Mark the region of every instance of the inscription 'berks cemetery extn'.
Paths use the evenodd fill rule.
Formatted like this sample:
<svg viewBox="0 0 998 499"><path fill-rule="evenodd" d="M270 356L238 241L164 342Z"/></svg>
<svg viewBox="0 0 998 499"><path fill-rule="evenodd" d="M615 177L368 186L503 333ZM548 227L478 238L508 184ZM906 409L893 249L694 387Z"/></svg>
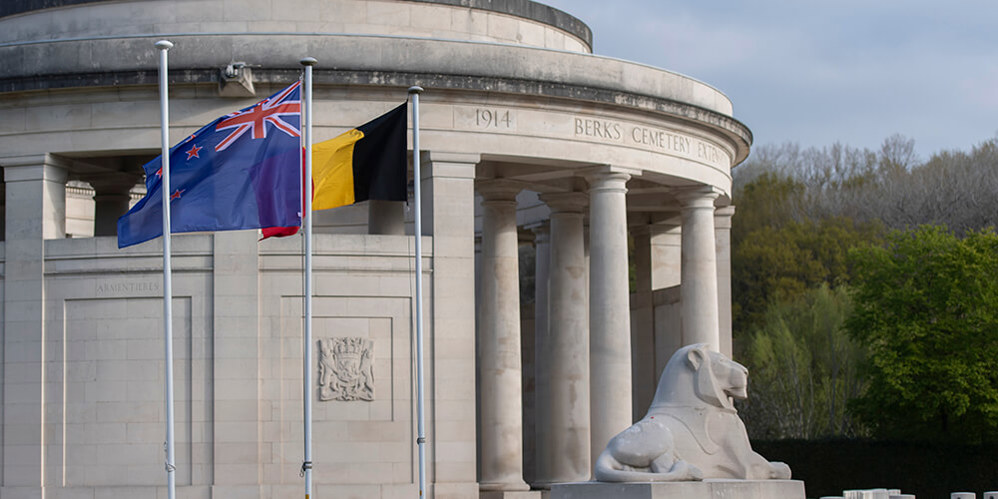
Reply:
<svg viewBox="0 0 998 499"><path fill-rule="evenodd" d="M678 134L659 129L622 123L610 120L582 118L575 117L574 122L574 131L576 137L599 139L635 145L645 148L683 156L714 164L719 164L724 160L720 150L715 146L699 139Z"/></svg>

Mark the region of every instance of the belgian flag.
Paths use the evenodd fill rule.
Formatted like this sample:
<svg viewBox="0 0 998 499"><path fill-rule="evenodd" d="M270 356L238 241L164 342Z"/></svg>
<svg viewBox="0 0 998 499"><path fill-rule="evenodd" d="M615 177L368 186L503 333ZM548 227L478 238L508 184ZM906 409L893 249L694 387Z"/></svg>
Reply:
<svg viewBox="0 0 998 499"><path fill-rule="evenodd" d="M403 103L391 111L365 124L350 130L330 140L313 145L313 210L323 210L369 200L407 201L407 171L406 148L407 104Z"/></svg>
<svg viewBox="0 0 998 499"><path fill-rule="evenodd" d="M313 210L329 209L369 200L407 201L407 169L406 148L407 102L367 123L329 140L313 145L313 171L312 176ZM271 227L262 229L262 238L291 236L297 233L300 227Z"/></svg>

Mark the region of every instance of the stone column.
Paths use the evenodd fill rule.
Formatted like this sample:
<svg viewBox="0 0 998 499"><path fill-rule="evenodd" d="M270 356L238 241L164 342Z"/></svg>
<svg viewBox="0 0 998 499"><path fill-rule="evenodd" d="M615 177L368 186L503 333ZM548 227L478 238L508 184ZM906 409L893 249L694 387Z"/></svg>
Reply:
<svg viewBox="0 0 998 499"><path fill-rule="evenodd" d="M655 335L653 289L653 269L652 226L646 224L632 228L636 290L631 299L631 333L632 355L632 414L640 415L646 412L654 395L657 384L655 365Z"/></svg>
<svg viewBox="0 0 998 499"><path fill-rule="evenodd" d="M43 388L46 382L44 325L45 321L44 240L65 238L65 184L67 177L66 164L50 154L37 156L0 159L6 185L5 272L3 283L3 427L2 470L3 481L0 496L40 497L41 487L47 481L43 463L49 461L45 451L45 434L46 418L58 413L46 410L46 394Z"/></svg>
<svg viewBox="0 0 998 499"><path fill-rule="evenodd" d="M625 185L631 175L613 169L607 168L596 171L590 177L590 353L592 456L594 461L612 437L632 424L630 326L629 305L628 255Z"/></svg>
<svg viewBox="0 0 998 499"><path fill-rule="evenodd" d="M714 200L720 195L710 188L706 187L682 191L676 194L681 205L682 233L681 296L681 316L684 344L707 343L716 351L720 349L719 331L717 274L714 223Z"/></svg>
<svg viewBox="0 0 998 499"><path fill-rule="evenodd" d="M424 269L424 288L431 299L425 308L424 326L429 333L425 340L426 382L428 406L427 411L428 466L427 475L432 484L432 497L473 497L479 493L476 480L475 361L475 296L474 177L479 155L421 151L422 235L432 235L432 273ZM430 257L430 243L423 245L424 257Z"/></svg>
<svg viewBox="0 0 998 499"><path fill-rule="evenodd" d="M656 386L661 373L674 352L683 346L682 327L680 316L681 305L679 296L681 279L682 241L680 218L678 213L674 220L652 226L650 239L652 258L652 293L654 305L654 334L655 356L654 377Z"/></svg>
<svg viewBox="0 0 998 499"><path fill-rule="evenodd" d="M590 450L589 355L589 320L587 307L583 215L583 210L587 203L587 196L582 192L542 195L541 199L551 208L551 234L549 301L549 318L550 342L547 359L549 366L549 397L550 415L543 441L550 446L551 459L547 477L543 477L547 483L582 481L589 480L591 472Z"/></svg>
<svg viewBox="0 0 998 499"><path fill-rule="evenodd" d="M728 357L732 357L732 304L731 281L731 241L730 236L732 217L735 212L735 205L716 209L714 219L715 224L716 260L718 284L719 326L719 341L720 351Z"/></svg>
<svg viewBox="0 0 998 499"><path fill-rule="evenodd" d="M652 258L652 280L651 285L653 290L657 290L677 286L681 283L681 228L679 224L679 215L674 223L664 223L653 226L650 239Z"/></svg>
<svg viewBox="0 0 998 499"><path fill-rule="evenodd" d="M521 423L522 461L522 477L528 485L536 480L536 420L535 415L536 369L537 361L535 349L535 330L532 304L529 299L524 302L523 283L524 273L533 275L533 270L527 272L524 259L520 257L527 253L534 253L535 235L531 229L518 229L518 270L523 271L518 274L519 289L520 323L521 395Z"/></svg>
<svg viewBox="0 0 998 499"><path fill-rule="evenodd" d="M554 456L548 434L551 417L550 410L550 378L549 359L551 350L548 313L549 293L550 232L548 222L544 222L532 228L535 236L535 292L534 315L534 364L535 368L534 401L535 451L536 475L534 483L549 483Z"/></svg>
<svg viewBox="0 0 998 499"><path fill-rule="evenodd" d="M405 235L404 212L404 203L398 201L368 200L368 230L369 234L391 235Z"/></svg>
<svg viewBox="0 0 998 499"><path fill-rule="evenodd" d="M95 190L94 236L113 236L117 234L117 219L128 211L130 198L129 192L139 180L139 176L123 173L110 173L108 174L84 178Z"/></svg>
<svg viewBox="0 0 998 499"><path fill-rule="evenodd" d="M479 453L481 466L480 487L481 491L516 491L529 489L522 477L522 401L518 261L518 240L516 222L516 195L522 188L500 181L489 181L475 185L482 198L482 252L480 293L478 297L478 345L481 448Z"/></svg>

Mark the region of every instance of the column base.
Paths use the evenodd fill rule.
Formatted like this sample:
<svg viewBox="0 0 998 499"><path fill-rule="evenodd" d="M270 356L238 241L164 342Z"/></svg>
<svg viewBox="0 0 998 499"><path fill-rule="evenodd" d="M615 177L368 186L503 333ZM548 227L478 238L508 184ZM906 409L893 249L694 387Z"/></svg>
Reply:
<svg viewBox="0 0 998 499"><path fill-rule="evenodd" d="M479 489L482 493L487 492L513 492L528 491L532 488L524 481L519 479L515 479L509 482L479 482Z"/></svg>
<svg viewBox="0 0 998 499"><path fill-rule="evenodd" d="M579 482L574 483L556 484L552 486L551 499L666 499L671 498L694 499L805 499L804 481L795 480L724 480L710 479L702 481L679 482L631 483Z"/></svg>

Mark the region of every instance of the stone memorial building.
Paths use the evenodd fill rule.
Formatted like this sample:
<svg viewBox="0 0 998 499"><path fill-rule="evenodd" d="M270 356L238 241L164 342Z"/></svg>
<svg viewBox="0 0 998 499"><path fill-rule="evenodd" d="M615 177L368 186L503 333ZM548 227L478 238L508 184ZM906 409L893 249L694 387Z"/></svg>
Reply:
<svg viewBox="0 0 998 499"><path fill-rule="evenodd" d="M508 497L557 482L590 479L592 456L648 408L660 370L678 346L700 341L730 354L729 248L731 169L746 158L753 137L722 92L694 79L654 67L592 54L592 32L581 20L529 0L11 0L0 3L0 223L0 317L0 498L165 498L161 239L118 250L115 222L142 193L142 166L160 150L156 40L170 39L171 139L177 141L215 118L260 100L299 78L302 57L315 56L315 140L325 140L403 103L410 85L421 85L421 175L423 231L429 496L436 498ZM185 498L286 498L302 493L302 238L264 239L252 231L185 234L172 239L178 496ZM406 203L374 202L317 213L315 242L314 447L315 498L416 498L413 211Z"/></svg>

